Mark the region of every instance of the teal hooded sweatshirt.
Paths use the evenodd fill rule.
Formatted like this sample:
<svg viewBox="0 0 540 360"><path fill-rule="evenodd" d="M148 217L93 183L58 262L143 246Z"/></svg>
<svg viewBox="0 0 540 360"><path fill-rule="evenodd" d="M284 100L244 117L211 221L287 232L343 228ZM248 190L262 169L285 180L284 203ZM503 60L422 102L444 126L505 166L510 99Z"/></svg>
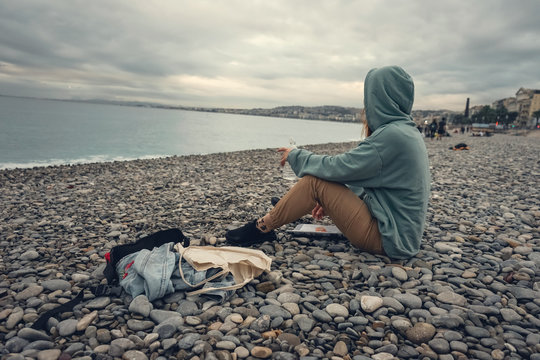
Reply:
<svg viewBox="0 0 540 360"><path fill-rule="evenodd" d="M377 219L384 250L389 257L399 259L409 258L418 253L424 228L430 189L430 178L428 158L424 141L410 115L414 98L414 84L412 79L401 67L389 66L371 70L367 75L364 84L364 105L368 125L373 133L355 148L345 153L333 156L315 154L304 149L295 149L290 152L287 159L297 176L311 175L326 180L344 184L357 194L362 196L373 217Z"/></svg>

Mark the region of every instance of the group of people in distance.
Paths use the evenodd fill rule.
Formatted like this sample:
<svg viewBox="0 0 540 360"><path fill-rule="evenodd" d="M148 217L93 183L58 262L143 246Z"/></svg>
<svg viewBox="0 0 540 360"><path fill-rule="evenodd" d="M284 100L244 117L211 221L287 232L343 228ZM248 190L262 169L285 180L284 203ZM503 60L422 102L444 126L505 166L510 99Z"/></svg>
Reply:
<svg viewBox="0 0 540 360"><path fill-rule="evenodd" d="M437 140L441 140L441 138L447 134L446 125L446 119L443 117L438 123L436 119L435 120L434 118L430 124L425 126L424 131L425 137L428 137L432 139L436 138Z"/></svg>

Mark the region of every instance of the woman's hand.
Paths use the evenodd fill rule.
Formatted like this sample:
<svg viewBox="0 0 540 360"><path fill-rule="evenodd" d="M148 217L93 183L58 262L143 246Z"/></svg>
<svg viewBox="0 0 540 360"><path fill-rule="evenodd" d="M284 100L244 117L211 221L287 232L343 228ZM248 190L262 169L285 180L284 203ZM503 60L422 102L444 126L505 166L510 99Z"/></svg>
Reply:
<svg viewBox="0 0 540 360"><path fill-rule="evenodd" d="M317 220L321 220L325 215L324 209L322 207L318 202L315 207L312 211L312 217L316 219Z"/></svg>
<svg viewBox="0 0 540 360"><path fill-rule="evenodd" d="M277 150L277 151L282 153L280 163L281 166L284 166L287 161L288 156L291 150L293 150L293 148L282 147Z"/></svg>

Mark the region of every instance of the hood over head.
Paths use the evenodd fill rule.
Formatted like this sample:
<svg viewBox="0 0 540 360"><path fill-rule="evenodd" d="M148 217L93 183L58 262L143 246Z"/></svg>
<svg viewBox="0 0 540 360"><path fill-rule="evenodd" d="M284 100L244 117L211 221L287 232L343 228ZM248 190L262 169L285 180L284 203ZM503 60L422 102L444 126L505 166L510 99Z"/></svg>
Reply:
<svg viewBox="0 0 540 360"><path fill-rule="evenodd" d="M381 126L396 121L412 121L411 112L414 99L414 84L412 79L409 74L400 67L396 66L387 66L370 70L366 76L364 84L364 104L365 112L369 128L374 131Z"/></svg>

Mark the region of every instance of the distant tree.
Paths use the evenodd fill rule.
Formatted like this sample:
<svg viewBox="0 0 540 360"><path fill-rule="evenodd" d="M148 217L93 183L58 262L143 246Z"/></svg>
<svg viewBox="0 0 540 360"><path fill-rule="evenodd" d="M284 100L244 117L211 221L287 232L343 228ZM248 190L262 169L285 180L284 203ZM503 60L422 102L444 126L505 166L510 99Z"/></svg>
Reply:
<svg viewBox="0 0 540 360"><path fill-rule="evenodd" d="M451 119L451 122L454 124L470 124L472 120L466 117L462 114L458 113L459 114L454 114Z"/></svg>
<svg viewBox="0 0 540 360"><path fill-rule="evenodd" d="M509 112L508 115L508 119L507 124L511 124L514 123L518 116L518 112L514 112Z"/></svg>
<svg viewBox="0 0 540 360"><path fill-rule="evenodd" d="M490 107L486 105L479 112L475 113L472 117L473 122L482 123L494 123L496 120L496 111Z"/></svg>
<svg viewBox="0 0 540 360"><path fill-rule="evenodd" d="M499 123L506 124L508 112L507 108L503 105L499 105L495 111L496 117L496 121Z"/></svg>
<svg viewBox="0 0 540 360"><path fill-rule="evenodd" d="M463 114L455 114L452 119L452 122L455 124L462 124L467 120Z"/></svg>

